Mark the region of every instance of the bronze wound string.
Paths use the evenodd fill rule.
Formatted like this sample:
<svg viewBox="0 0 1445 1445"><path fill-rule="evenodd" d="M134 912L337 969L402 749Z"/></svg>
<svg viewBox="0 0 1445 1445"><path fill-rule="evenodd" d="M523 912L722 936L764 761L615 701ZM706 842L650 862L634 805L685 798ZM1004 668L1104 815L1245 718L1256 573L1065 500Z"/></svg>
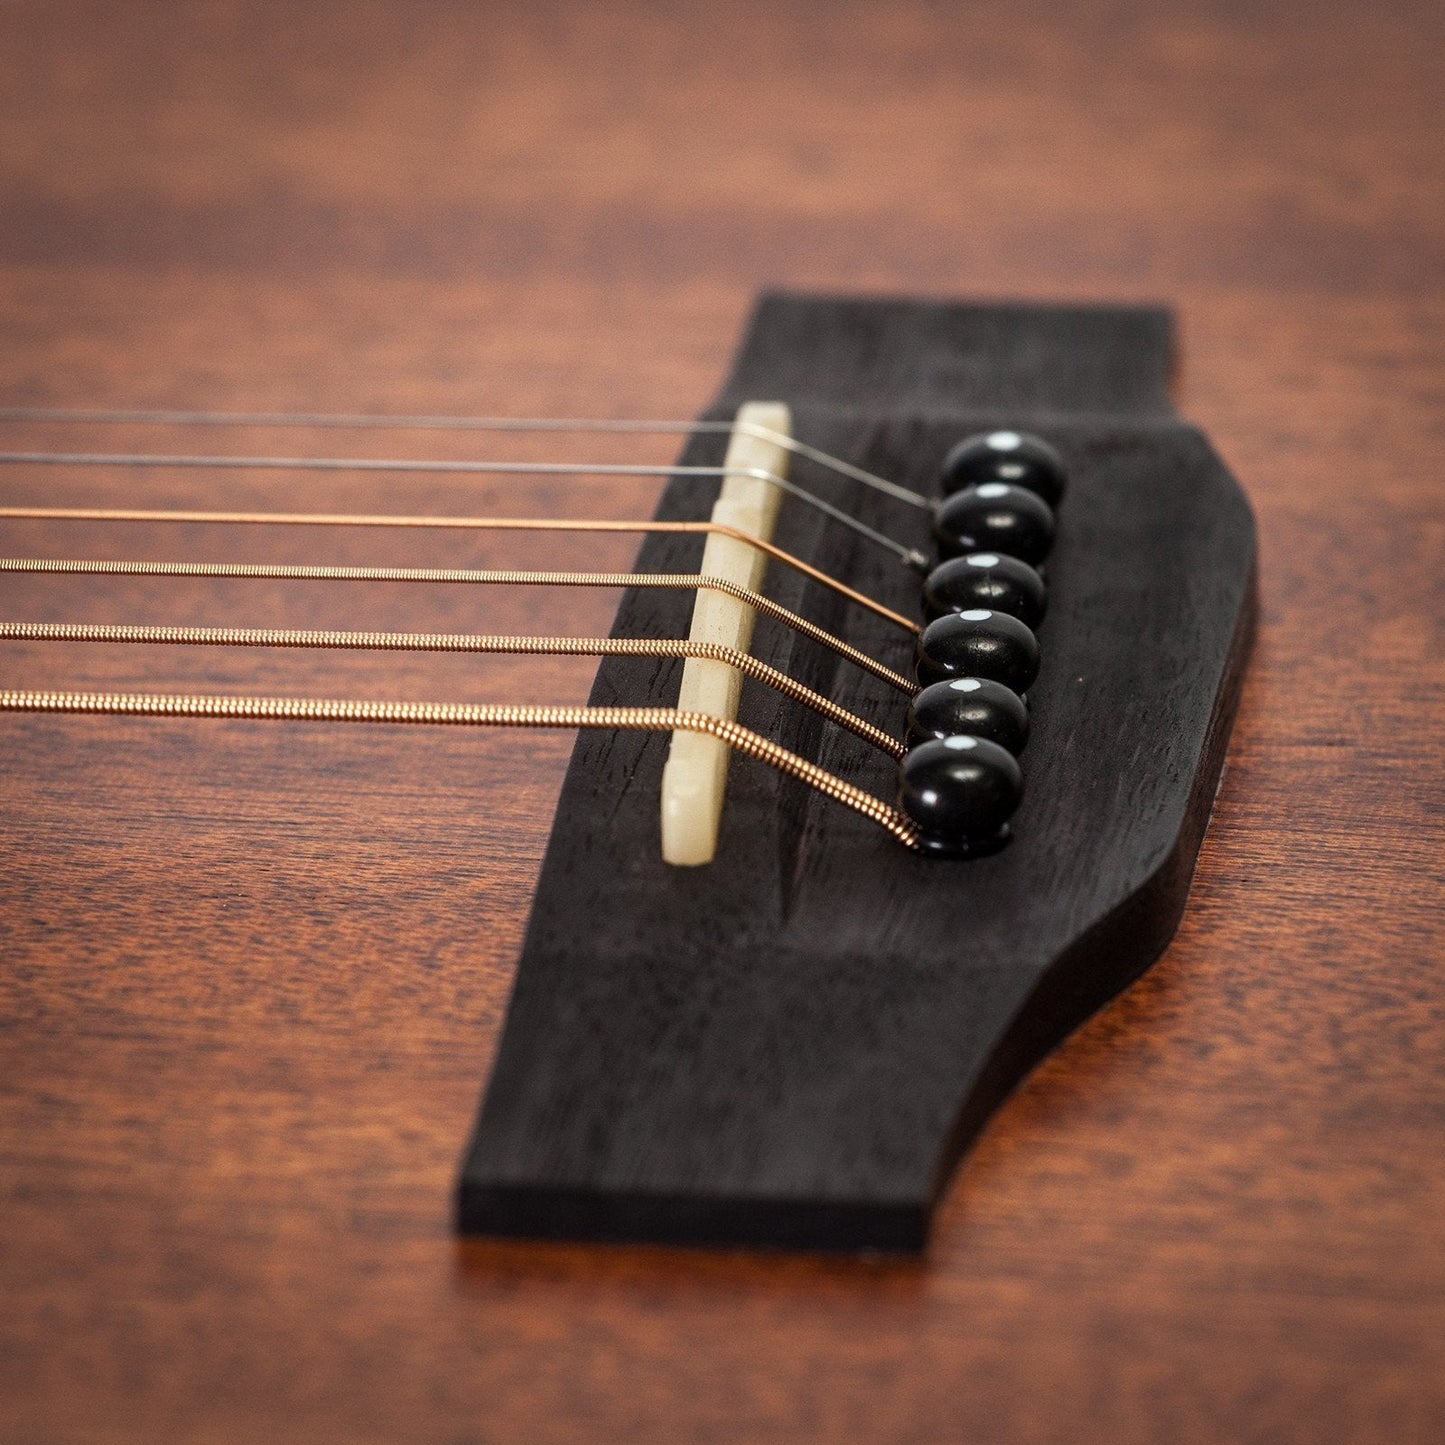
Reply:
<svg viewBox="0 0 1445 1445"><path fill-rule="evenodd" d="M498 585L526 585L713 590L729 595L831 650L878 679L910 696L917 690L914 683L890 667L756 591L724 579L700 574L602 573L236 563L205 563L117 560L12 558L0 560L0 573L305 580Z"/></svg>
<svg viewBox="0 0 1445 1445"><path fill-rule="evenodd" d="M566 707L361 701L326 699L60 692L0 690L0 712L80 713L174 717L411 724L493 727L591 729L696 732L716 737L738 752L769 765L870 819L911 850L919 847L919 830L898 809L737 723L706 714L658 707Z"/></svg>
<svg viewBox="0 0 1445 1445"><path fill-rule="evenodd" d="M526 462L238 455L186 455L166 453L113 453L0 451L0 466L47 466L73 468L177 468L190 470L301 471L449 475L500 475L584 479L589 477L678 479L713 482L739 476L767 483L891 553L912 570L926 572L930 564L927 555L874 528L839 507L773 471L751 467L673 465L644 466L616 463Z"/></svg>
<svg viewBox="0 0 1445 1445"><path fill-rule="evenodd" d="M25 623L0 623L0 640L394 651L439 652L498 655L627 656L682 659L701 658L722 663L808 707L898 760L907 750L899 740L789 676L745 652L715 644L678 639L599 638L200 627L189 626Z"/></svg>
<svg viewBox="0 0 1445 1445"><path fill-rule="evenodd" d="M490 518L312 513L158 510L36 507L0 507L0 520L12 519L195 524L328 526L416 529L723 535L750 546L914 635L922 631L918 624L783 549L739 529L717 522Z"/></svg>

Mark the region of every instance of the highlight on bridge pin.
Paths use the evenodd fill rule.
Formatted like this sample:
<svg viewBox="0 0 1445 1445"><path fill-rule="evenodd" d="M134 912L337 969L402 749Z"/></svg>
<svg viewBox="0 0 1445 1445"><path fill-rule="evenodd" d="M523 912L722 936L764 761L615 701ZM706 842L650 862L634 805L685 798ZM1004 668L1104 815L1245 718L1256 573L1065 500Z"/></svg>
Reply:
<svg viewBox="0 0 1445 1445"><path fill-rule="evenodd" d="M0 452L0 466L283 470L540 475L577 481L599 476L686 479L719 487L708 521L14 507L0 506L0 520L20 519L563 532L697 533L705 541L696 573L598 573L31 558L0 559L3 572L532 586L683 588L696 594L687 638L593 638L15 622L0 622L0 640L566 655L673 657L684 661L675 705L598 708L0 690L0 710L493 726L645 729L672 733L660 796L661 856L679 867L708 863L716 855L730 755L735 750L775 767L877 823L904 845L927 856L965 858L992 853L1005 843L1024 788L1019 760L1031 727L1026 694L1040 667L1037 630L1048 608L1044 567L1068 477L1060 454L1039 437L1004 428L963 438L945 455L935 501L795 438L790 408L779 402L748 402L728 422L147 411L0 409L0 422L153 423L160 425L727 435L727 453L721 466L640 466L600 463L89 451ZM895 800L871 795L736 722L743 678L767 685L899 761ZM784 501L813 508L922 575L918 623L771 541ZM828 648L908 699L895 733L883 730L750 654L754 624L760 612ZM769 560L795 569L914 638L913 678L770 600L761 589ZM788 476L794 459L852 479L926 516L937 555L864 522Z"/></svg>

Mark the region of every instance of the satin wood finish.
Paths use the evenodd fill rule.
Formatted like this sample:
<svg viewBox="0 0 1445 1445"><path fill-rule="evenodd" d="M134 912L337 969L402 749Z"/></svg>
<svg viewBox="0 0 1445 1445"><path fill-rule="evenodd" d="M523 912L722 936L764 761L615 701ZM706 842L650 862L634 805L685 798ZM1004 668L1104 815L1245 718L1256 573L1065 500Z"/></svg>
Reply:
<svg viewBox="0 0 1445 1445"><path fill-rule="evenodd" d="M0 1201L0 1435L28 1441L854 1441L1435 1443L1445 1421L1445 1261L1442 1250L1439 794L1442 306L1438 4L1121 5L801 5L297 4L118 6L61 1L1 6L0 389L12 402L688 416L713 392L761 282L946 295L1169 298L1181 313L1180 402L1249 485L1262 536L1261 630L1183 927L1161 962L1033 1073L980 1136L941 1207L927 1264L455 1240L449 1194L516 960L571 743L566 737L101 718L0 718ZM4 579L5 616L56 620L599 636L617 609L608 592L368 586L199 581L161 599L136 579ZM3 645L7 685L220 690L583 703L592 663ZM194 554L238 561L627 569L633 543L375 539L194 531ZM253 481L224 496L257 509L551 513L555 497L466 486ZM12 549L125 557L136 536L15 523ZM7 480L14 500L136 505L139 493L58 475ZM145 487L148 504L217 506L216 492L172 474ZM588 499L594 516L640 517L651 494L620 484ZM138 428L112 446L189 448L184 434ZM75 433L13 430L17 448L73 447ZM226 445L282 448L276 434L233 433ZM144 555L165 558L175 537L151 530Z"/></svg>

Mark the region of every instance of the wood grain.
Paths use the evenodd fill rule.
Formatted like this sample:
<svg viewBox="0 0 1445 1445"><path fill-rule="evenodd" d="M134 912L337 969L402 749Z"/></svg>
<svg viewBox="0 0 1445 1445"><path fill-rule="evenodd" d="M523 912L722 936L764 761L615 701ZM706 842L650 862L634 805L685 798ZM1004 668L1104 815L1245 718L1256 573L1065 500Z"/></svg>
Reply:
<svg viewBox="0 0 1445 1445"><path fill-rule="evenodd" d="M534 4L92 5L21 0L1 10L0 394L7 402L691 414L714 389L751 294L762 284L1175 303L1183 318L1182 402L1249 486L1261 525L1262 626L1224 786L1179 939L1147 980L1072 1040L1005 1106L958 1178L926 1266L844 1265L679 1252L457 1244L448 1225L449 1185L497 1025L569 744L564 737L501 740L119 721L4 719L1 787L3 1434L16 1440L1434 1440L1445 1426L1441 944L1441 395L1445 366L1440 17L1432 4L1050 5ZM7 646L0 664L15 685L170 678L386 694L581 700L587 664L162 656ZM449 627L479 620L458 594L67 586L9 579L0 594L11 617ZM236 504L490 506L497 493L403 483L313 487L258 481L223 488ZM564 597L526 614L488 606L488 627L605 628L612 600ZM187 552L305 558L310 541L196 534ZM15 525L7 549L117 549L115 536ZM82 478L9 477L10 496L124 500ZM401 561L481 561L484 549L442 537L388 550ZM157 504L213 501L222 490L152 477L143 490ZM647 489L605 489L598 510L651 509ZM162 557L177 544L157 530L120 544Z"/></svg>

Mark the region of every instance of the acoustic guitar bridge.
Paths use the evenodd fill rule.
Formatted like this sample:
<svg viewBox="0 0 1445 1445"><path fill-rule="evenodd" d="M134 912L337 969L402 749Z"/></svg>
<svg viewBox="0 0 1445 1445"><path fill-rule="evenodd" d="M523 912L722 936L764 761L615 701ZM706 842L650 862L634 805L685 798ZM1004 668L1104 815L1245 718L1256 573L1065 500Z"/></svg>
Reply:
<svg viewBox="0 0 1445 1445"><path fill-rule="evenodd" d="M658 850L658 802L669 744L660 733L581 733L566 780L497 1057L458 1189L459 1228L492 1235L844 1250L919 1250L956 1160L1012 1086L1071 1031L1156 960L1177 928L1222 766L1254 622L1254 528L1247 500L1204 438L1171 408L1171 318L1156 308L953 305L773 295L760 302L732 375L680 465L720 465L724 423L757 397L785 401L795 438L941 504L945 485L990 486L944 470L965 440L998 453L1036 436L1067 470L1067 499L1053 498L1047 559L1035 556L1047 596L1012 598L1010 623L1031 608L1039 655L1013 690L1028 698L1021 802L992 845L919 852L773 768L734 767L707 867L670 867ZM918 573L809 506L781 506L774 542L921 625L949 600L922 594ZM742 689L738 721L868 794L899 797L898 762L768 688ZM815 641L762 618L755 650L772 666L897 739L908 702ZM912 676L920 642L797 570L769 568L769 596L864 653ZM942 507L914 511L855 477L799 463L819 496L915 553L929 549ZM591 705L677 698L679 665L621 656L602 660ZM614 636L685 637L692 598L634 588L619 610ZM686 537L667 533L643 544L640 573L686 572L694 565ZM708 501L680 480L666 491L656 515L665 522L705 519ZM1022 504L1002 528L1027 556L1042 512Z"/></svg>

